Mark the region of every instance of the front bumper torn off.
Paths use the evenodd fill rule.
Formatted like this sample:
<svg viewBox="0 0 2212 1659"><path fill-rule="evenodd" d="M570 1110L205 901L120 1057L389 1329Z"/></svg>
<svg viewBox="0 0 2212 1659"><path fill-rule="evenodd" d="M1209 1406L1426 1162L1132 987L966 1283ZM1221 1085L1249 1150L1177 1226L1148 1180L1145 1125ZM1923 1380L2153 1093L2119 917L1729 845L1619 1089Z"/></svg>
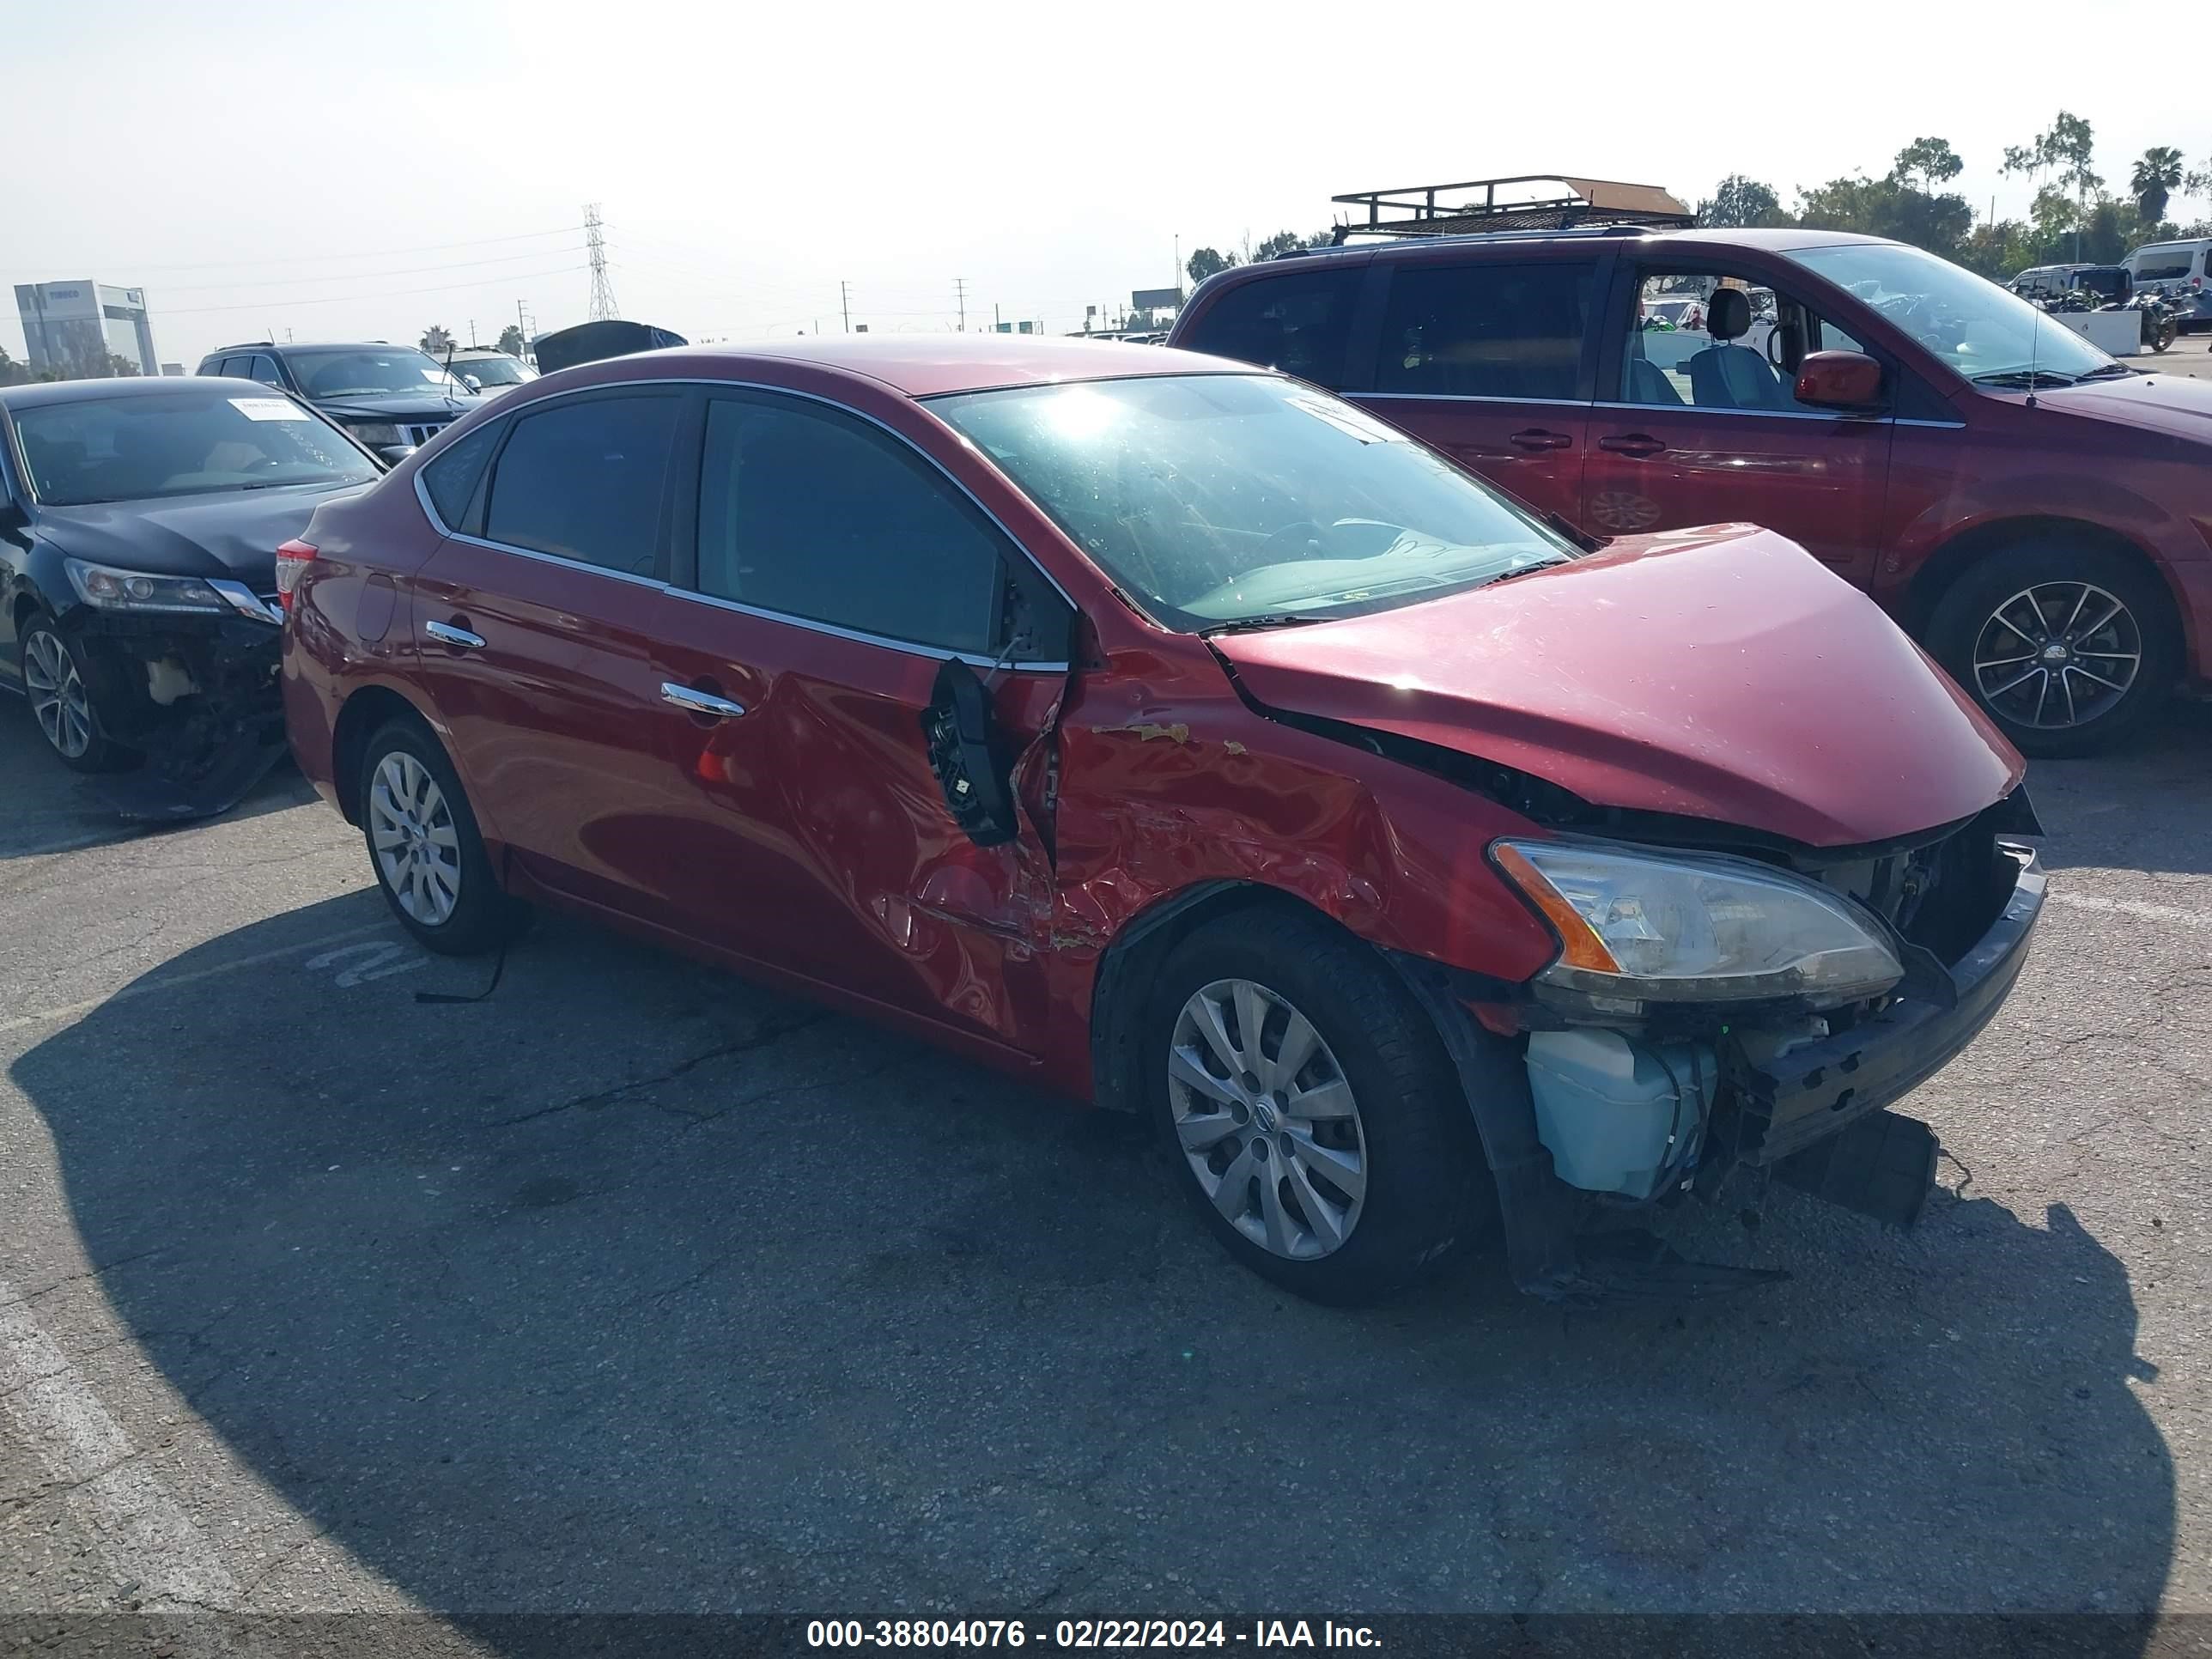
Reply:
<svg viewBox="0 0 2212 1659"><path fill-rule="evenodd" d="M1981 938L1940 974L1946 982L1900 999L1848 1030L1753 1066L1740 1051L1723 1079L1722 1106L1735 1121L1708 1141L1737 1164L1789 1176L1787 1161L1864 1121L1933 1076L1987 1026L2019 978L2047 885L2030 848L2000 841L1997 851L2015 866L2012 890ZM1486 1000L1437 964L1392 954L1391 961L1432 1016L1459 1075L1494 1177L1509 1266L1517 1288L1548 1301L1577 1301L1626 1295L1708 1295L1783 1275L1771 1271L1685 1261L1645 1234L1604 1231L1619 1215L1560 1180L1540 1138L1527 1073L1516 1050L1482 1030L1469 1006Z"/></svg>
<svg viewBox="0 0 2212 1659"><path fill-rule="evenodd" d="M86 670L104 734L144 756L141 766L91 779L92 793L125 817L176 820L213 815L236 803L285 752L279 689L280 634L270 623L241 616L133 617L79 612L70 632Z"/></svg>

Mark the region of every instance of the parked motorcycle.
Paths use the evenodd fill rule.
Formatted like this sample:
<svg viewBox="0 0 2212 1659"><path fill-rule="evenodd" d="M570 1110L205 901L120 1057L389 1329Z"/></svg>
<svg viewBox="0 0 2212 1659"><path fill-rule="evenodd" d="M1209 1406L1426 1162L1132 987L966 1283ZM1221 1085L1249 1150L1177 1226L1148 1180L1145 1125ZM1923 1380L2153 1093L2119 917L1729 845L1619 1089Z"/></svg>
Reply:
<svg viewBox="0 0 2212 1659"><path fill-rule="evenodd" d="M2179 318L2175 308L2162 296L2154 293L2139 290L2118 308L2132 308L2141 313L2143 345L2154 352L2163 353L2171 348L2179 334Z"/></svg>

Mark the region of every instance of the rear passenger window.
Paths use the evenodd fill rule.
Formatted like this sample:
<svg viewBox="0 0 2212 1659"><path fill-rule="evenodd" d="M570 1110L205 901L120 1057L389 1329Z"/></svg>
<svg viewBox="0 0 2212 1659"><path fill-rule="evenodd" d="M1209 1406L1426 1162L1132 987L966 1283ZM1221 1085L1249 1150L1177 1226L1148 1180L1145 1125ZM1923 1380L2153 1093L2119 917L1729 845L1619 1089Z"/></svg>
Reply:
<svg viewBox="0 0 2212 1659"><path fill-rule="evenodd" d="M1188 349L1213 354L1274 368L1325 386L1342 388L1352 315L1364 274L1364 266L1346 266L1247 281L1226 290L1178 343Z"/></svg>
<svg viewBox="0 0 2212 1659"><path fill-rule="evenodd" d="M982 654L995 649L1006 593L1000 538L942 476L883 434L830 411L777 403L716 399L710 406L702 459L697 581L701 592L765 611L944 650Z"/></svg>
<svg viewBox="0 0 2212 1659"><path fill-rule="evenodd" d="M647 577L655 574L662 493L678 404L673 395L590 397L520 417L496 461L486 510L485 538L623 573Z"/></svg>
<svg viewBox="0 0 2212 1659"><path fill-rule="evenodd" d="M1402 264L1393 271L1375 386L1380 392L1545 400L1577 399L1595 274L1595 265L1566 264L1442 265Z"/></svg>
<svg viewBox="0 0 2212 1659"><path fill-rule="evenodd" d="M2188 246L2150 248L2138 251L2133 257L2135 264L2134 279L2137 282L2185 280L2192 274L2195 250Z"/></svg>
<svg viewBox="0 0 2212 1659"><path fill-rule="evenodd" d="M422 483L441 522L449 531L468 529L465 514L495 445L500 426L495 422L457 441L422 467Z"/></svg>

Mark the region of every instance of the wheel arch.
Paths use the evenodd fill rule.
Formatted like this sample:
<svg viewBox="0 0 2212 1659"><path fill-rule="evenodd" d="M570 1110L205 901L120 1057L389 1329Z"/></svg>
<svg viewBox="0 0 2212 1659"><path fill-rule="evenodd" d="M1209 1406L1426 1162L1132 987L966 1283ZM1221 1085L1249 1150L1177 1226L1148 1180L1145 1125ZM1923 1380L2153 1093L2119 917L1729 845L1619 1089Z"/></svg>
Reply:
<svg viewBox="0 0 2212 1659"><path fill-rule="evenodd" d="M341 812L349 823L360 824L360 773L363 749L372 734L394 719L411 720L437 741L436 729L422 709L398 690L381 684L365 686L350 694L342 707L332 730L332 781Z"/></svg>
<svg viewBox="0 0 2212 1659"><path fill-rule="evenodd" d="M2087 542L2118 556L2157 585L2169 601L2165 614L2158 619L2178 647L2185 643L2185 599L2165 565L2138 541L2103 524L2057 514L2034 514L1990 520L1961 531L1937 546L1915 574L1906 592L1902 617L1915 639L1923 639L1942 599L1966 574L1985 558L2007 546L2045 537L2063 537Z"/></svg>
<svg viewBox="0 0 2212 1659"><path fill-rule="evenodd" d="M1121 927L1101 957L1092 981L1090 1035L1094 1104L1119 1112L1139 1113L1146 1104L1145 1060L1140 1041L1149 1004L1138 988L1152 982L1176 947L1196 929L1231 915L1261 908L1291 909L1318 920L1349 940L1376 946L1304 896L1286 889L1254 881L1222 878L1201 881L1157 900Z"/></svg>

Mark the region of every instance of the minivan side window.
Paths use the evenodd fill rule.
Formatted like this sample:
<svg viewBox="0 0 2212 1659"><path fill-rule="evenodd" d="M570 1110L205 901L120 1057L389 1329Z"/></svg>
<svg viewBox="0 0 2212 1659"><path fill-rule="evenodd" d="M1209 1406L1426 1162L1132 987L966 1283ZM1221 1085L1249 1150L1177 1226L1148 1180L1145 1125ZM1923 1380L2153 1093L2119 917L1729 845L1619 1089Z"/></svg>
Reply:
<svg viewBox="0 0 2212 1659"><path fill-rule="evenodd" d="M520 416L495 462L485 514L485 538L638 576L655 574L663 489L680 400L673 394L632 394L577 398Z"/></svg>
<svg viewBox="0 0 2212 1659"><path fill-rule="evenodd" d="M1276 369L1333 389L1342 389L1352 313L1364 273L1364 265L1346 265L1245 281L1230 288L1212 303L1179 343L1187 349L1220 356Z"/></svg>
<svg viewBox="0 0 2212 1659"><path fill-rule="evenodd" d="M1622 359L1618 398L1630 404L1746 411L1832 413L1798 404L1795 396L1796 368L1809 350L1864 351L1860 342L1795 301L1779 301L1774 290L1739 276L1645 271L1637 291Z"/></svg>
<svg viewBox="0 0 2212 1659"><path fill-rule="evenodd" d="M1393 270L1375 385L1377 392L1536 400L1577 399L1595 269L1593 264L1401 264Z"/></svg>
<svg viewBox="0 0 2212 1659"><path fill-rule="evenodd" d="M1006 608L1007 574L1023 562L1008 557L1002 538L945 477L897 441L849 416L795 401L717 398L709 405L701 461L697 562L699 591L751 608L945 651L983 655L996 650Z"/></svg>
<svg viewBox="0 0 2212 1659"><path fill-rule="evenodd" d="M2139 249L2129 258L2136 282L2185 280L2192 274L2198 249L2193 245L2174 245Z"/></svg>

